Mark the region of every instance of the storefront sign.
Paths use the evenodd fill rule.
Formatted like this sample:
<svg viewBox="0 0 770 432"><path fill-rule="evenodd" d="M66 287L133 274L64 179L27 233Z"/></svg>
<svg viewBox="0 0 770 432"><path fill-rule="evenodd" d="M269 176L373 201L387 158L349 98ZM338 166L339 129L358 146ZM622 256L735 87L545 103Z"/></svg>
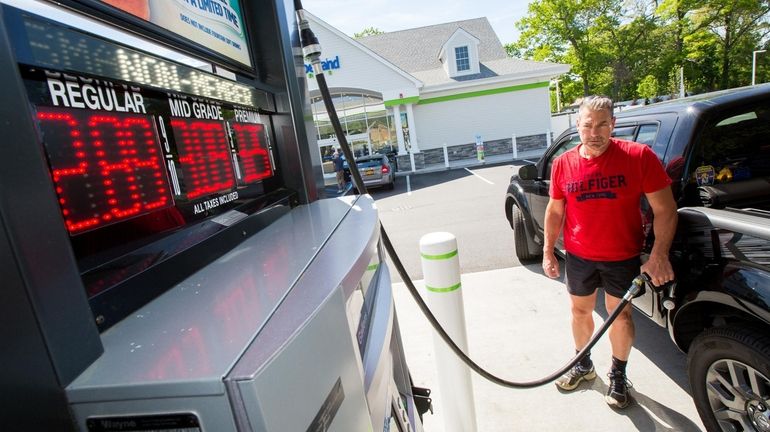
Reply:
<svg viewBox="0 0 770 432"><path fill-rule="evenodd" d="M340 61L339 54L332 59L328 58L321 61L322 70L332 74L334 70L340 69ZM305 64L306 72L308 78L313 78L314 75L312 65L308 63Z"/></svg>

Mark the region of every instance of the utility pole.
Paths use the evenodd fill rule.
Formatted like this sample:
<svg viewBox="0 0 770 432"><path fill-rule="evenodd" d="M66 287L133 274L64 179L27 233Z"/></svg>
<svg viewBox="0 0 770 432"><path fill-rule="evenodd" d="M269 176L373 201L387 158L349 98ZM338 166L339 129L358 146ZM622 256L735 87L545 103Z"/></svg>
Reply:
<svg viewBox="0 0 770 432"><path fill-rule="evenodd" d="M756 70L756 57L758 53L763 53L767 51L765 50L754 50L752 56L752 80L751 84L752 86L756 84L755 78Z"/></svg>
<svg viewBox="0 0 770 432"><path fill-rule="evenodd" d="M559 81L560 81L557 77L554 81L555 83L555 88L557 108L557 113L561 111L560 94Z"/></svg>

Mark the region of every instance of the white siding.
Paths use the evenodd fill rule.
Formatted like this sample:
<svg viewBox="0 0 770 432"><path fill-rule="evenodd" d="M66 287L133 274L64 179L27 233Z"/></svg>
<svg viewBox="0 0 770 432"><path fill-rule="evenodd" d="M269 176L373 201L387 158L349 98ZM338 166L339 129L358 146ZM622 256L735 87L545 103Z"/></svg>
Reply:
<svg viewBox="0 0 770 432"><path fill-rule="evenodd" d="M330 89L337 88L351 88L364 89L382 93L385 100L398 98L401 93L405 97L416 96L418 91L414 83L362 49L346 36L341 36L330 31L324 25L315 25L313 29L322 47L322 60L339 58L340 68L326 73L326 80ZM309 91L318 90L315 78L308 78Z"/></svg>
<svg viewBox="0 0 770 432"><path fill-rule="evenodd" d="M445 142L448 146L475 142L475 134L480 134L485 141L510 138L514 133L518 136L545 134L551 127L551 123L548 91L547 87L433 103L417 105L414 110L417 125L418 143L421 150L441 147Z"/></svg>

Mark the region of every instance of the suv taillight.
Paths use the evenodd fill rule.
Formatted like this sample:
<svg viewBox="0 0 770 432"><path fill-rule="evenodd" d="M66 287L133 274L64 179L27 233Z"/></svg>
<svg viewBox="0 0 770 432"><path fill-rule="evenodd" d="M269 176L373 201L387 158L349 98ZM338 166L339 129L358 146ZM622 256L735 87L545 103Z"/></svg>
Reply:
<svg viewBox="0 0 770 432"><path fill-rule="evenodd" d="M390 170L388 166L384 165L381 168L381 172L382 174L386 174L390 172Z"/></svg>

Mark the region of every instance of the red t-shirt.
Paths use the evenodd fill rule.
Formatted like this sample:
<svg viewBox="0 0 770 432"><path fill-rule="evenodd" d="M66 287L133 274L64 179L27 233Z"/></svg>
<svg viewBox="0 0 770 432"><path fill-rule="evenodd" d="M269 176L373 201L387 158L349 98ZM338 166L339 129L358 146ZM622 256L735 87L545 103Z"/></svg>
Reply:
<svg viewBox="0 0 770 432"><path fill-rule="evenodd" d="M617 261L629 259L640 254L643 242L643 231L640 208L640 199L643 194L657 191L670 185L671 181L654 152L644 144L611 138L609 148L599 157L585 160L579 153L580 145L561 155L553 162L550 190L550 196L554 199L566 199L565 207L564 244L567 251L582 258L597 261Z"/></svg>

